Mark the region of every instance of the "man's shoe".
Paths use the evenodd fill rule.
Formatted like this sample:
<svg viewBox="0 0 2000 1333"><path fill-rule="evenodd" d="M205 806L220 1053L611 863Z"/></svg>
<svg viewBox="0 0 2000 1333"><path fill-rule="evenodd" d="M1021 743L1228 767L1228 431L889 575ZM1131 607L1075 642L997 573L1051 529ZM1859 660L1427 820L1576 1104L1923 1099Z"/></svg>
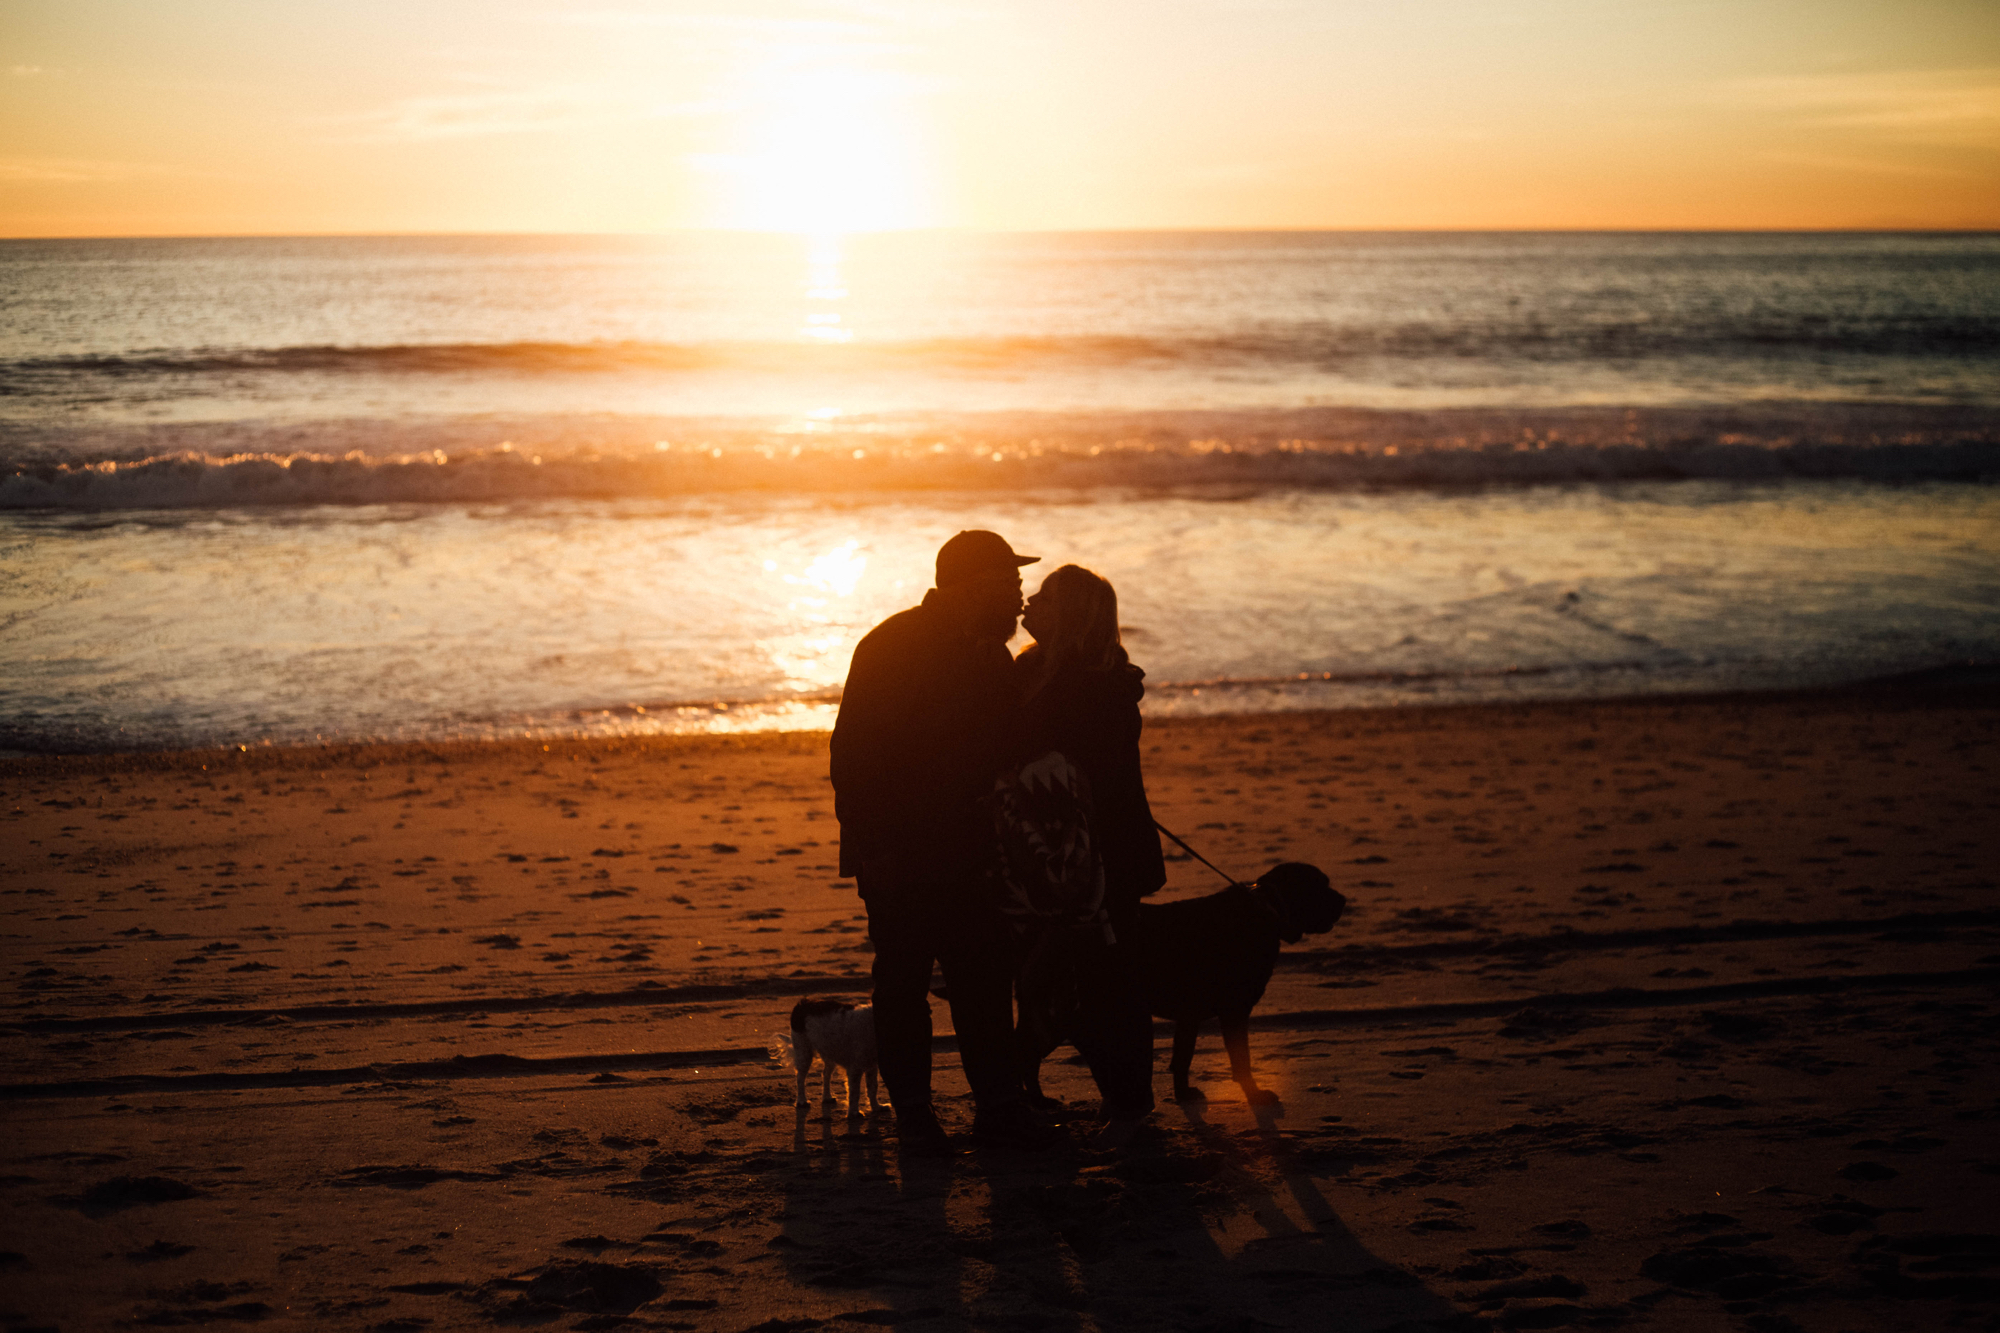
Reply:
<svg viewBox="0 0 2000 1333"><path fill-rule="evenodd" d="M953 1156L957 1152L931 1107L926 1104L906 1110L897 1108L897 1132L898 1150L901 1155L917 1158L941 1158Z"/></svg>
<svg viewBox="0 0 2000 1333"><path fill-rule="evenodd" d="M1145 1123L1142 1118L1112 1118L1107 1120L1085 1138L1085 1146L1090 1152L1119 1153L1128 1148L1140 1133Z"/></svg>
<svg viewBox="0 0 2000 1333"><path fill-rule="evenodd" d="M942 1132L935 1135L904 1135L899 1137L897 1151L901 1157L911 1159L945 1159L957 1156L961 1150L951 1142Z"/></svg>
<svg viewBox="0 0 2000 1333"><path fill-rule="evenodd" d="M1046 1150L1065 1140L1065 1136L1060 1129L1041 1122L1024 1105L1012 1104L992 1111L975 1113L972 1130L974 1139L982 1146L1024 1150Z"/></svg>

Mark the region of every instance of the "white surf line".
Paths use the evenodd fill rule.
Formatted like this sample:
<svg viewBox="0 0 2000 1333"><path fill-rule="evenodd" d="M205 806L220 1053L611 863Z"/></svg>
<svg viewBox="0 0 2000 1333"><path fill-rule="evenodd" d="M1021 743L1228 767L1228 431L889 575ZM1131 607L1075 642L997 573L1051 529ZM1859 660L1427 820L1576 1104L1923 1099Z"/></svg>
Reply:
<svg viewBox="0 0 2000 1333"><path fill-rule="evenodd" d="M0 1101L242 1089L508 1077L535 1077L711 1067L771 1061L768 1049L761 1046L530 1058L495 1052L426 1062L387 1062L347 1068L255 1072L133 1075L78 1081L0 1085ZM1619 988L1594 992L1556 993L1506 999L1339 1010L1292 1011L1252 1016L1251 1026L1259 1030L1317 1030L1450 1022L1503 1016L1529 1009L1605 1010L1661 1008L1751 1000L1800 997L1905 987L1915 989L1984 985L2000 987L2000 966L1937 972L1905 972L1805 978L1770 978L1751 982L1668 989ZM955 1035L934 1037L934 1050L956 1050ZM1159 1023L1155 1039L1171 1029Z"/></svg>

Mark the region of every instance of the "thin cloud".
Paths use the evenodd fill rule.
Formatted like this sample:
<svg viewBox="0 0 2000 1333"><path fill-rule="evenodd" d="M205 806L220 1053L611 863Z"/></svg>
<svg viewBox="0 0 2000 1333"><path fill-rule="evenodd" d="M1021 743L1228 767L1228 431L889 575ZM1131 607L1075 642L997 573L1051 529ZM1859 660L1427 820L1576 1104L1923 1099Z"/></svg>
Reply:
<svg viewBox="0 0 2000 1333"><path fill-rule="evenodd" d="M724 9L712 5L670 9L618 6L534 14L529 22L601 30L601 39L618 42L622 60L588 80L529 76L510 78L496 70L492 51L466 61L450 85L354 113L318 118L313 123L335 142L411 142L585 132L650 121L720 118L750 112L777 87L824 68L865 70L873 98L903 101L935 90L936 81L897 70L916 49L890 20L923 13L920 8L879 0L836 0L823 4Z"/></svg>
<svg viewBox="0 0 2000 1333"><path fill-rule="evenodd" d="M667 30L769 39L775 37L799 39L854 35L864 31L867 25L848 19L773 17L739 13L676 13L612 9L557 13L544 16L544 21L567 26L628 30Z"/></svg>
<svg viewBox="0 0 2000 1333"><path fill-rule="evenodd" d="M1247 184L1280 178L1285 170L1281 164L1269 162L1239 162L1201 165L1189 168L1183 174L1185 179L1205 185L1225 186Z"/></svg>
<svg viewBox="0 0 2000 1333"><path fill-rule="evenodd" d="M379 109L324 121L345 130L338 138L363 141L422 141L503 135L537 134L703 115L720 108L708 100L672 101L636 93L562 87L499 89L413 96Z"/></svg>
<svg viewBox="0 0 2000 1333"><path fill-rule="evenodd" d="M1940 146L2000 148L2000 68L1886 71L1745 79L1728 86L1733 99L1790 115L1799 125L1851 131L1883 141Z"/></svg>
<svg viewBox="0 0 2000 1333"><path fill-rule="evenodd" d="M1969 177L1975 173L1935 165L1839 155L1779 152L1771 152L1760 155L1768 161L1841 172L1936 179Z"/></svg>
<svg viewBox="0 0 2000 1333"><path fill-rule="evenodd" d="M988 6L943 3L938 0L838 0L834 3L776 5L762 13L748 11L748 6L675 10L616 7L561 11L540 16L545 21L567 25L625 29L665 29L743 34L761 37L822 37L865 33L885 27L939 29L995 17L995 11Z"/></svg>
<svg viewBox="0 0 2000 1333"><path fill-rule="evenodd" d="M74 183L123 181L153 177L196 174L168 165L60 158L22 157L0 157L0 181L15 182Z"/></svg>

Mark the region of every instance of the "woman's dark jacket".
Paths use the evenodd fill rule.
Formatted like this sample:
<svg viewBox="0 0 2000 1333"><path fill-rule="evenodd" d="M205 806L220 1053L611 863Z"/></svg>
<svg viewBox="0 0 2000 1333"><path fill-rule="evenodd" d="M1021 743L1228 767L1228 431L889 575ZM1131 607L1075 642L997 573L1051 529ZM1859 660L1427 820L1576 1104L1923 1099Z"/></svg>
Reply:
<svg viewBox="0 0 2000 1333"><path fill-rule="evenodd" d="M1016 723L1015 763L1026 763L1053 749L1061 752L1086 776L1092 795L1092 834L1104 863L1107 901L1115 910L1161 888L1167 876L1142 778L1139 745L1142 723L1138 704L1144 692L1142 670L1126 662L1101 671L1066 663L1022 701ZM1025 689L1030 689L1040 649L1031 645L1017 661Z"/></svg>

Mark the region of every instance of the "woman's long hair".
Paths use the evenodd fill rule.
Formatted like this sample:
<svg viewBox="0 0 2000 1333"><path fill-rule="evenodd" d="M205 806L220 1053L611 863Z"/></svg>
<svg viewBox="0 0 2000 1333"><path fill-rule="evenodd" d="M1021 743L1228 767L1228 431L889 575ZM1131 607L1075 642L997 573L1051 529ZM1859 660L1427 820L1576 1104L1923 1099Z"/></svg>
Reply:
<svg viewBox="0 0 2000 1333"><path fill-rule="evenodd" d="M1051 668L1063 662L1073 662L1087 670L1107 670L1124 664L1128 660L1119 635L1117 597L1112 584L1088 569L1070 563L1051 572L1042 584L1041 593L1053 599L1053 632L1043 650L1051 653Z"/></svg>

